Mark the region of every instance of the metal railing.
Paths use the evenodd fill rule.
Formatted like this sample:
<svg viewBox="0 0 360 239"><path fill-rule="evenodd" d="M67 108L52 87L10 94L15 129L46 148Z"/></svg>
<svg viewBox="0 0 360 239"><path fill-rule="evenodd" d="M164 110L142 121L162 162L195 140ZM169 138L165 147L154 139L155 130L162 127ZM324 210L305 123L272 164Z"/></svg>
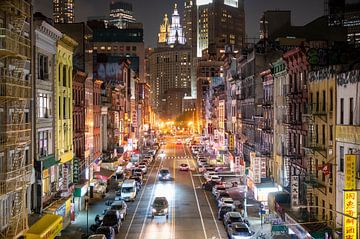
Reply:
<svg viewBox="0 0 360 239"><path fill-rule="evenodd" d="M16 55L19 55L30 60L31 54L30 40L9 29L5 28L0 28L0 53L2 49L3 50L6 50Z"/></svg>

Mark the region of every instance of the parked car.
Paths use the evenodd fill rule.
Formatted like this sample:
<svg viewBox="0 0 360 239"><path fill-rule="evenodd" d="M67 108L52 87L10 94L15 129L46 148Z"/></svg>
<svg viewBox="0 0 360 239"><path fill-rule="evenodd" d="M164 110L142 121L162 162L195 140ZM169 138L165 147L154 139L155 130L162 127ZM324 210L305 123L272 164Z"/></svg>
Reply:
<svg viewBox="0 0 360 239"><path fill-rule="evenodd" d="M138 168L142 170L143 174L147 174L147 166L143 164L139 164Z"/></svg>
<svg viewBox="0 0 360 239"><path fill-rule="evenodd" d="M218 202L221 198L226 197L228 197L229 199L230 195L227 191L220 191L216 196L216 202Z"/></svg>
<svg viewBox="0 0 360 239"><path fill-rule="evenodd" d="M223 184L218 184L220 185L215 185L212 190L212 194L215 198L220 192L226 191L228 188Z"/></svg>
<svg viewBox="0 0 360 239"><path fill-rule="evenodd" d="M102 234L106 236L106 239L115 239L115 231L113 227L105 226L101 226L97 228L96 233L97 234Z"/></svg>
<svg viewBox="0 0 360 239"><path fill-rule="evenodd" d="M224 205L235 207L234 204L234 202L232 198L228 198L225 197L221 198L218 202L218 207L220 207Z"/></svg>
<svg viewBox="0 0 360 239"><path fill-rule="evenodd" d="M205 172L203 176L205 180L210 181L211 180L211 176L216 175L218 174L215 172L210 172L212 171L208 172Z"/></svg>
<svg viewBox="0 0 360 239"><path fill-rule="evenodd" d="M166 216L167 219L168 217L168 202L166 198L167 197L155 197L155 198L152 205L152 218L154 218L154 216Z"/></svg>
<svg viewBox="0 0 360 239"><path fill-rule="evenodd" d="M244 223L238 222L234 222L236 223L229 224L226 226L226 230L229 238L232 239L242 239L251 238L254 236L255 232L251 231L248 225Z"/></svg>
<svg viewBox="0 0 360 239"><path fill-rule="evenodd" d="M240 212L229 212L224 215L223 223L225 227L226 226L233 223L238 222L247 224L247 226L250 226L249 221L241 216Z"/></svg>
<svg viewBox="0 0 360 239"><path fill-rule="evenodd" d="M220 176L216 175L211 175L210 177L210 181L221 182L222 178Z"/></svg>
<svg viewBox="0 0 360 239"><path fill-rule="evenodd" d="M184 163L182 163L181 165L180 163L179 170L182 171L188 171L190 168L188 164Z"/></svg>
<svg viewBox="0 0 360 239"><path fill-rule="evenodd" d="M114 201L111 205L109 209L110 210L118 211L122 220L125 220L125 217L127 213L127 203L126 205L125 201L121 200L119 201Z"/></svg>
<svg viewBox="0 0 360 239"><path fill-rule="evenodd" d="M170 172L168 168L161 168L159 172L159 180L161 181L166 180L170 180L171 178L170 179L170 175L171 177Z"/></svg>
<svg viewBox="0 0 360 239"><path fill-rule="evenodd" d="M106 235L102 234L94 234L92 235L91 235L87 238L90 239L107 239Z"/></svg>
<svg viewBox="0 0 360 239"><path fill-rule="evenodd" d="M121 217L118 211L114 211L108 210L110 211L107 211L103 218L101 226L104 226L113 227L115 231L115 233L118 233L120 231L121 223Z"/></svg>
<svg viewBox="0 0 360 239"><path fill-rule="evenodd" d="M226 205L219 207L218 212L218 216L217 214L218 220L223 220L224 215L228 212L234 211L234 207Z"/></svg>
<svg viewBox="0 0 360 239"><path fill-rule="evenodd" d="M121 192L121 198L126 201L135 201L135 200L137 193L137 188L136 181L133 179L129 179L131 180L125 180L123 184L122 183Z"/></svg>
<svg viewBox="0 0 360 239"><path fill-rule="evenodd" d="M208 182L204 182L202 185L202 188L206 190L207 191L212 191L212 189L214 186L219 184L218 182L212 181L206 181Z"/></svg>

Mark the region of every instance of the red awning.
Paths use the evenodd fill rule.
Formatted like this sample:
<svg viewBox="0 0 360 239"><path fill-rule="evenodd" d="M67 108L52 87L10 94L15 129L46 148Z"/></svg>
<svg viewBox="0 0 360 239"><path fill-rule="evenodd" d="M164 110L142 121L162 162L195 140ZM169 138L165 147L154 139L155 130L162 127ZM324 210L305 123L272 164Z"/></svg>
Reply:
<svg viewBox="0 0 360 239"><path fill-rule="evenodd" d="M106 169L104 168L100 168L100 172L95 172L94 174L94 178L96 179L100 179L106 181L111 178L111 177L114 173L114 171L112 170Z"/></svg>

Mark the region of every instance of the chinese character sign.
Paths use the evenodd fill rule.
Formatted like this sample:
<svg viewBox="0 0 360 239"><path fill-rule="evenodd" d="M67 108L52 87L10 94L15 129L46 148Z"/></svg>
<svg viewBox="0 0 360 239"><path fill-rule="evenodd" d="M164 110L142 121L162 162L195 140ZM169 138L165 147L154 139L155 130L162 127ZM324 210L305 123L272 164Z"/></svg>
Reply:
<svg viewBox="0 0 360 239"><path fill-rule="evenodd" d="M344 213L351 216L356 217L357 217L357 192L355 191L345 191L344 194ZM351 239L356 239L357 237L357 221L356 219L345 216L344 217L344 222L343 233L344 237L342 238Z"/></svg>
<svg viewBox="0 0 360 239"><path fill-rule="evenodd" d="M291 203L292 207L300 206L299 205L299 180L298 176L291 176Z"/></svg>
<svg viewBox="0 0 360 239"><path fill-rule="evenodd" d="M352 190L356 188L356 155L345 154L345 176L344 189L347 190Z"/></svg>

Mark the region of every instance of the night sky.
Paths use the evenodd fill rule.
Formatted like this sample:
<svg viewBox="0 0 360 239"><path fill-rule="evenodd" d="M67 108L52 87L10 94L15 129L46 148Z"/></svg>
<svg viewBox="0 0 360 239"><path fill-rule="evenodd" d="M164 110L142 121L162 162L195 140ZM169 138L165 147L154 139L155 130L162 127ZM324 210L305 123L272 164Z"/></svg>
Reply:
<svg viewBox="0 0 360 239"><path fill-rule="evenodd" d="M324 0L304 0L300 1L290 0L245 0L246 30L248 37L258 37L259 27L259 20L263 11L270 10L292 10L292 25L302 25L324 14ZM157 34L159 30L159 26L162 21L164 13L172 14L173 4L177 2L181 11L183 7L183 0L126 0L129 2L133 3L133 8L137 20L144 24L145 42L147 46L156 46ZM75 17L76 21L86 21L88 16L108 16L110 0L75 0ZM52 17L52 0L33 0L35 11L39 11L49 17Z"/></svg>

